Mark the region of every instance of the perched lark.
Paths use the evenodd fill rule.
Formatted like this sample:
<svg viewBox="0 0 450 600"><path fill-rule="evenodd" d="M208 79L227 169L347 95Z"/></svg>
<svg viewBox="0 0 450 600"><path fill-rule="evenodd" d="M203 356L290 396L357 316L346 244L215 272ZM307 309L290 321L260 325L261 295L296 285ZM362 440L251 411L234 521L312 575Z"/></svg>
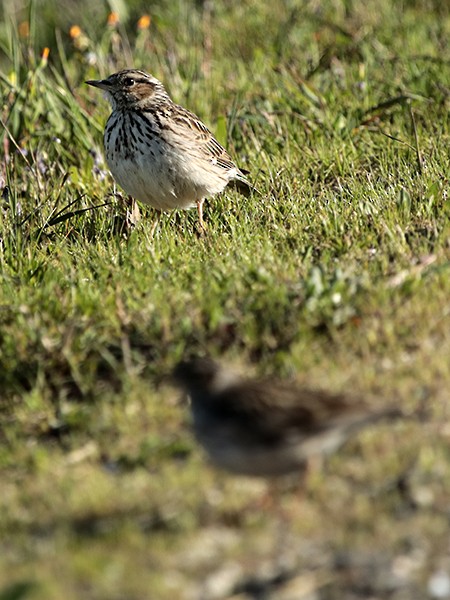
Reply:
<svg viewBox="0 0 450 600"><path fill-rule="evenodd" d="M205 199L222 191L230 183L246 196L253 189L244 174L234 163L226 151L197 116L172 101L161 82L151 75L139 70L129 69L110 75L107 79L86 81L87 84L100 88L111 105L112 111L105 128L104 141L107 162L114 178L127 194L144 203L150 205L160 211L197 206L201 229L204 228L202 206Z"/></svg>
<svg viewBox="0 0 450 600"><path fill-rule="evenodd" d="M206 357L179 363L173 374L174 381L187 392L191 399L194 433L215 464L234 473L252 476L275 477L302 470L311 458L333 452L360 428L383 418L399 417L403 413L396 409L388 409L375 412L363 404L352 401L344 395L333 394L301 388L293 383L270 379L242 379Z"/></svg>

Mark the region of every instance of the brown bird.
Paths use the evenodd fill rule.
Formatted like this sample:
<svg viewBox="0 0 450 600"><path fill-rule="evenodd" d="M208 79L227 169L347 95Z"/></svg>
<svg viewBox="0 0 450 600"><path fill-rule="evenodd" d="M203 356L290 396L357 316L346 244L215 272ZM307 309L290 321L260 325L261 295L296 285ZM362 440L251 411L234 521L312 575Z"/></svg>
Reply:
<svg viewBox="0 0 450 600"><path fill-rule="evenodd" d="M237 474L266 477L280 476L303 469L311 458L334 452L352 435L363 427L381 419L398 417L403 414L395 407L373 412L367 405L355 401L342 394L334 394L298 387L295 383L271 379L241 378L208 358L197 358L178 364L173 373L174 381L189 394L191 402L194 433L216 465Z"/></svg>
<svg viewBox="0 0 450 600"><path fill-rule="evenodd" d="M159 80L141 70L127 69L111 75L104 80L90 80L85 83L101 89L112 108L104 133L104 143L107 163L115 180L132 197L161 211L179 208L184 209L197 206L201 230L204 228L202 207L205 199L221 192L230 184L247 197L253 188L243 173L235 164L227 152L197 116L181 106L174 103Z"/></svg>

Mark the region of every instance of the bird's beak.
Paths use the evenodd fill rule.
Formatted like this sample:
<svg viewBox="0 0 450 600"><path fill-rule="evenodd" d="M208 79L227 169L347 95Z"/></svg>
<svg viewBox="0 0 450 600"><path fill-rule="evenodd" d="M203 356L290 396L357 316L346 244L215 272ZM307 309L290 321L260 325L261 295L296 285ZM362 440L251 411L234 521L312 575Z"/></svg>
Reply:
<svg viewBox="0 0 450 600"><path fill-rule="evenodd" d="M111 88L111 83L107 80L89 80L84 83L107 91Z"/></svg>

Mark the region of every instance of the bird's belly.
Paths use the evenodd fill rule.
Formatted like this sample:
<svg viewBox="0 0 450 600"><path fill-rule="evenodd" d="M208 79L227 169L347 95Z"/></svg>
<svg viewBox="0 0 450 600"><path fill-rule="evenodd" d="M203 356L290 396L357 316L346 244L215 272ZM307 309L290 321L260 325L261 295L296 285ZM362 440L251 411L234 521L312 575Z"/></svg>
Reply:
<svg viewBox="0 0 450 600"><path fill-rule="evenodd" d="M282 448L268 450L262 447L260 448L254 448L250 456L236 448L223 450L217 453L213 458L218 465L225 469L235 473L249 476L262 477L273 477L280 476L299 471L305 466L305 462L304 457L300 458L296 452L290 449Z"/></svg>
<svg viewBox="0 0 450 600"><path fill-rule="evenodd" d="M242 445L240 440L227 438L226 434L222 437L221 432L215 429L213 438L206 432L196 431L197 438L207 451L212 461L217 465L222 468L235 473L249 476L262 477L280 476L301 470L305 466L306 458L297 444L282 443L275 445L258 444Z"/></svg>
<svg viewBox="0 0 450 600"><path fill-rule="evenodd" d="M253 435L249 432L239 428L234 429L227 423L212 422L197 411L194 420L194 429L199 442L204 446L213 462L219 466L234 473L252 476L269 477L285 475L303 469L308 460L314 457L331 453L344 443L347 437L345 427L330 428L312 435L305 435L296 431L287 432L278 440L271 443L264 439L258 439L258 435Z"/></svg>
<svg viewBox="0 0 450 600"><path fill-rule="evenodd" d="M201 169L185 155L178 153L162 142L153 146L152 151L148 150L144 153L135 148L118 150L114 143L106 147L106 159L111 172L115 180L129 195L142 202L160 210L169 210L177 208L185 209L194 206L196 202L221 191L225 186L226 182L215 178Z"/></svg>
<svg viewBox="0 0 450 600"><path fill-rule="evenodd" d="M162 159L157 155L150 159L138 154L131 157L125 157L107 152L106 156L108 165L115 180L129 195L142 202L160 210L170 210L176 208L188 208L194 205L196 201L201 198L185 189L183 193L177 192L175 177Z"/></svg>

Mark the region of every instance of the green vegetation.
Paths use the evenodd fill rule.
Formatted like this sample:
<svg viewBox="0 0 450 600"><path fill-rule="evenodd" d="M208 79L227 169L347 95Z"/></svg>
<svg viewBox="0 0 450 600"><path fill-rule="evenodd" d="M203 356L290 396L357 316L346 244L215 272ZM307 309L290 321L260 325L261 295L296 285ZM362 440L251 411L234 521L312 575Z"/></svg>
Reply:
<svg viewBox="0 0 450 600"><path fill-rule="evenodd" d="M35 2L21 10L4 0L0 25L0 80L2 129L0 227L0 600L152 599L295 598L357 598L424 599L434 573L450 570L448 541L450 401L450 203L449 199L450 7L433 0L332 0L300 2L160 2L152 8L145 2ZM312 468L301 497L291 489L281 496L290 531L281 534L276 511L261 507L266 484L214 472L189 433L189 411L165 378L182 355L203 351L250 372L295 376L305 385L369 396L376 407L393 402L419 417L365 431L320 468ZM163 81L174 99L199 114L261 191L247 200L232 191L204 204L208 235L198 237L195 211L166 214L151 239L152 211L144 208L136 228L128 223L126 202L114 185L102 159L102 131L110 107L83 82L132 65L150 72ZM106 18L112 9L119 10L120 21ZM151 24L138 18L153 9Z"/></svg>

